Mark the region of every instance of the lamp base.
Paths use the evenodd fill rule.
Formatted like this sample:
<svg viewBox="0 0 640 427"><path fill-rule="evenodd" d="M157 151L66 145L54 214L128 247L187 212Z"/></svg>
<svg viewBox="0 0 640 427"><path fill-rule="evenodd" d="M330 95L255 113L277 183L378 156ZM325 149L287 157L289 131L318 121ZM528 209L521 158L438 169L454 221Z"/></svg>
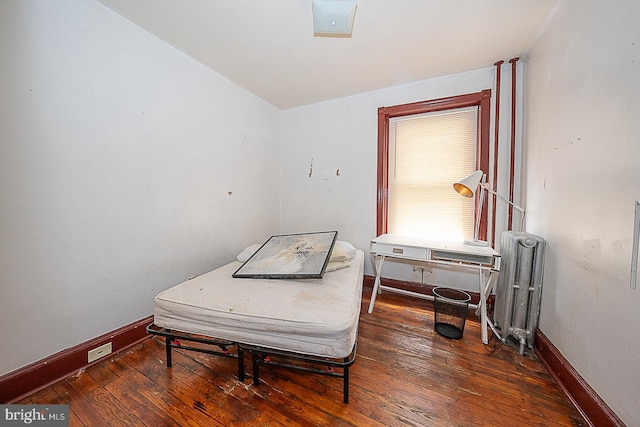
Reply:
<svg viewBox="0 0 640 427"><path fill-rule="evenodd" d="M464 244L467 245L484 247L489 246L489 242L488 241L476 240L464 240Z"/></svg>

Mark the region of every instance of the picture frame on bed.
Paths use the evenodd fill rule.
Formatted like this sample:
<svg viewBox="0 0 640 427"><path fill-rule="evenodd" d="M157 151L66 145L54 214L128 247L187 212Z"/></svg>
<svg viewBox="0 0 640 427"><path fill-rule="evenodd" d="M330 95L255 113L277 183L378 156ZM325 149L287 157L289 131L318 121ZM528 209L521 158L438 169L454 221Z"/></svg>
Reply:
<svg viewBox="0 0 640 427"><path fill-rule="evenodd" d="M337 237L337 231L320 232L280 235L273 235L231 276L235 278L278 279L321 279L326 268Z"/></svg>

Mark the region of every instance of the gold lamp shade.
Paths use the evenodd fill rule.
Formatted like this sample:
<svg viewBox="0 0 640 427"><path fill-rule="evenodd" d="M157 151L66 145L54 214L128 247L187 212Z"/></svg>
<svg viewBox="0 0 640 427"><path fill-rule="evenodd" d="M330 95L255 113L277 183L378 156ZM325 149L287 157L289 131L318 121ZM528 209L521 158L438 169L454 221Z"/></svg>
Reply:
<svg viewBox="0 0 640 427"><path fill-rule="evenodd" d="M467 198L471 198L475 196L475 193L482 178L483 174L483 170L477 170L471 174L460 181L453 184L454 189L461 195Z"/></svg>

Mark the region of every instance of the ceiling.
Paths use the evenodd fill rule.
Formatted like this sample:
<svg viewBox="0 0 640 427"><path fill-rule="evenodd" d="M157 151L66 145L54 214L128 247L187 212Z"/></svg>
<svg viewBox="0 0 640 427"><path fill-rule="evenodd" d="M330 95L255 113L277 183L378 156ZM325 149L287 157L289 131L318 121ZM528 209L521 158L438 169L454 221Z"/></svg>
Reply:
<svg viewBox="0 0 640 427"><path fill-rule="evenodd" d="M359 0L351 38L314 37L312 23L312 0L100 0L104 4L218 73L282 110L364 92L450 74L488 67L500 59L507 61L514 57L525 58L561 0Z"/></svg>

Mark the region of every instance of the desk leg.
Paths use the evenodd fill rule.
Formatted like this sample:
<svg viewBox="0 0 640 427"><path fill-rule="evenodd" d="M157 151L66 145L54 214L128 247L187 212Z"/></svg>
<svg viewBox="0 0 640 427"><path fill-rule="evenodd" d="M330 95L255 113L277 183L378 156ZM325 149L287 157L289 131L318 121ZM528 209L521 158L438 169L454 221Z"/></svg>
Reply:
<svg viewBox="0 0 640 427"><path fill-rule="evenodd" d="M368 313L371 314L374 306L376 297L379 292L380 280L382 270L382 266L384 261L385 256L374 256L374 262L373 266L375 275L375 279L369 306Z"/></svg>
<svg viewBox="0 0 640 427"><path fill-rule="evenodd" d="M479 271L479 281L480 299L478 307L480 310L481 325L482 341L484 344L488 344L487 318L486 301L487 297L486 292L486 284L485 284L483 271L481 268Z"/></svg>
<svg viewBox="0 0 640 427"><path fill-rule="evenodd" d="M488 344L488 329L489 321L487 313L487 301L488 297L491 293L495 279L496 279L497 273L493 270L489 272L489 276L485 284L483 269L479 271L480 290L480 299L476 315L478 314L478 310L480 311L482 338L483 344Z"/></svg>

